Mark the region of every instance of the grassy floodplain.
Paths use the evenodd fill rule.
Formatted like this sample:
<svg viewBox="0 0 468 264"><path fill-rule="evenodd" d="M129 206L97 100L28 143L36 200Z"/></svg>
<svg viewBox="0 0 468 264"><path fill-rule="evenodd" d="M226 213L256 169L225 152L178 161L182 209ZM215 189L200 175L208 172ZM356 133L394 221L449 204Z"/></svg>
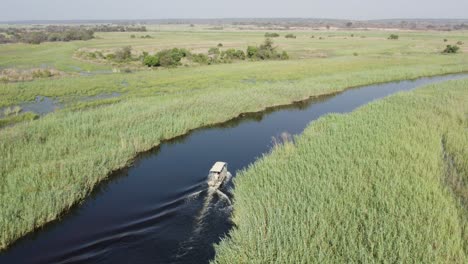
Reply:
<svg viewBox="0 0 468 264"><path fill-rule="evenodd" d="M231 231L230 238L218 245L215 263L339 263L346 262L369 263L379 262L386 263L466 263L468 254L468 79L420 88L412 92L401 93L363 107L352 113L343 115L329 115L311 124L294 142L281 145L237 176L235 183L234 221L237 228Z"/></svg>
<svg viewBox="0 0 468 264"><path fill-rule="evenodd" d="M430 32L416 33L401 33L399 41L388 41L388 32L294 32L296 39L275 38L276 45L292 54L290 61L264 61L152 70L144 69L131 73L101 73L102 70L110 71L115 65L98 64L73 58L78 49L112 49L131 44L135 50L155 50L172 47L188 47L205 50L221 42L226 47L240 48L261 43L265 32L216 31L156 28L159 31L149 32L153 39L130 39L131 33L99 33L97 39L85 42L45 43L40 45L10 44L0 46L0 67L34 68L44 65L66 72L69 76L53 79L40 79L30 82L0 83L0 107L17 105L25 101L32 101L37 96L54 97L64 103L65 108L34 121L26 121L0 130L0 250L23 235L55 219L73 205L85 198L95 185L107 177L111 171L128 165L136 154L156 146L163 140L172 138L199 127L225 121L245 112L259 111L269 106L284 104L314 96L340 91L349 87L447 73L468 71L468 56L464 53L448 56L439 53L445 47L443 37L451 41L468 40L468 34L463 32L439 33ZM122 93L120 97L81 103L77 98L98 95L112 92ZM83 69L91 74L82 76Z"/></svg>

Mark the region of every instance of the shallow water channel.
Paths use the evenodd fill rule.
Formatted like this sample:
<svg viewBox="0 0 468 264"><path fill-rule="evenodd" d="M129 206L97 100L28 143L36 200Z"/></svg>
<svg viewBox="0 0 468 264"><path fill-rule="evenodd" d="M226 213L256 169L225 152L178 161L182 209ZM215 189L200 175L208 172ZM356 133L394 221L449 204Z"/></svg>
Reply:
<svg viewBox="0 0 468 264"><path fill-rule="evenodd" d="M208 171L213 163L219 160L229 162L229 169L233 174L256 160L269 150L273 144L272 137L277 137L284 132L295 135L301 133L310 122L328 113L345 113L376 99L401 91L409 90L422 85L453 79L468 78L468 74L455 74L408 81L395 82L350 89L335 95L324 96L287 106L267 110L261 113L247 115L220 125L196 130L188 135L163 143L160 147L139 156L131 167L113 174L109 180L99 185L96 189L82 204L75 207L61 219L21 239L0 255L0 263L186 263L206 263L215 256L213 245L221 240L232 227L229 217L232 209L226 201L216 196L209 196L205 183ZM230 196L230 186L226 186L223 191Z"/></svg>

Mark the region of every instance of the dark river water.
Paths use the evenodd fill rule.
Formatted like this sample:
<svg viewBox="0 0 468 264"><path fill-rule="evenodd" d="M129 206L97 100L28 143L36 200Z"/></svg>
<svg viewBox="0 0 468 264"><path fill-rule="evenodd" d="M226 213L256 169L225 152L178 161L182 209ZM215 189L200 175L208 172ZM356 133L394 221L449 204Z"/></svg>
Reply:
<svg viewBox="0 0 468 264"><path fill-rule="evenodd" d="M230 220L231 208L227 201L216 195L210 196L206 190L206 179L208 171L213 163L219 160L229 162L229 170L233 173L245 167L269 151L273 143L272 138L277 137L282 133L300 134L310 122L329 113L344 113L349 112L376 99L401 91L410 90L422 85L448 80L466 78L468 74L455 74L408 81L395 82L350 89L335 95L324 96L288 106L270 109L258 114L247 114L240 118L216 126L196 130L188 135L164 143L154 150L140 155L131 167L113 174L109 180L99 185L95 190L82 204L75 207L61 219L19 240L0 255L0 263L23 263L206 263L213 258L215 253L213 245L226 235L232 227ZM226 185L223 190L229 197L232 186Z"/></svg>

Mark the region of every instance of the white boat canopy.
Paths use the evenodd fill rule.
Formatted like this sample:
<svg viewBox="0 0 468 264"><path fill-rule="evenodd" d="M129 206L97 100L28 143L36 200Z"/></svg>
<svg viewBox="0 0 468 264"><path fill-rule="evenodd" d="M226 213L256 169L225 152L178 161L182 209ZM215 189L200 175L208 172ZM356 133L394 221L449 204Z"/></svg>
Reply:
<svg viewBox="0 0 468 264"><path fill-rule="evenodd" d="M227 166L227 163L223 162L216 162L210 170L210 172L218 173L222 172L225 166Z"/></svg>

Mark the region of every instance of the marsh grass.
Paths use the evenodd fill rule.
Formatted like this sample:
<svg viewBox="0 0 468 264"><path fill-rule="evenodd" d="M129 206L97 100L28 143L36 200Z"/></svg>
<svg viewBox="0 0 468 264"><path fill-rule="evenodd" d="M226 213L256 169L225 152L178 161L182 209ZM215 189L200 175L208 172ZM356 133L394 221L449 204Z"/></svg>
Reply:
<svg viewBox="0 0 468 264"><path fill-rule="evenodd" d="M17 114L11 115L11 114L4 117L0 117L0 128L13 125L19 123L27 121L30 121L38 119L40 117L36 114L31 112L27 112L19 114L19 112L15 113Z"/></svg>
<svg viewBox="0 0 468 264"><path fill-rule="evenodd" d="M349 87L456 72L468 71L467 55L442 56L439 51L440 36L427 33L401 33L401 41L386 41L386 33L366 32L366 38L343 41L336 38L318 41L307 37L310 33L296 33L298 37L294 42L278 37L278 45L292 55L291 60L241 63L128 73L97 74L92 76L69 76L57 79L38 79L31 82L0 83L0 107L18 105L26 101L33 101L39 95L57 99L66 107L35 121L31 113L18 114L0 122L11 124L18 121L17 126L1 128L0 134L0 249L4 248L23 235L55 219L72 206L83 200L93 188L114 170L129 165L136 154L156 146L163 140L172 138L199 127L226 121L242 113L259 111L270 106L286 104L315 96L337 92ZM73 53L80 48L112 48L130 45L136 49L152 47L157 50L169 47L198 47L204 50L223 40L223 48L241 48L261 43L265 36L260 32L157 32L154 39L130 39L127 33L98 34L98 38L87 42L45 43L38 46L19 44L0 46L0 67L30 68L45 65L67 72L104 70L108 68L72 59ZM108 99L79 103L76 98L104 94L117 91L123 95L116 99ZM466 40L466 34L458 33L457 39ZM326 54L327 58L316 58L319 53ZM457 148L448 142L447 149ZM353 52L359 52L359 57L352 56ZM326 33L314 32L318 37Z"/></svg>
<svg viewBox="0 0 468 264"><path fill-rule="evenodd" d="M236 227L230 232L229 237L216 247L217 254L214 263L391 263L399 262L436 263L467 263L467 221L468 211L463 206L461 197L466 189L468 162L467 118L468 106L468 79L423 87L412 92L401 93L363 107L350 114L326 116L311 124L302 135L296 138L294 145L274 148L272 152L239 173L235 179L233 220ZM457 183L463 182L461 189L454 190L446 179L448 171L457 171ZM450 169L447 171L447 159L450 155Z"/></svg>
<svg viewBox="0 0 468 264"><path fill-rule="evenodd" d="M242 113L258 111L270 106L286 104L319 95L333 93L349 87L436 74L450 70L459 69L464 65L457 65L457 68L426 67L422 68L393 67L363 71L348 71L325 75L314 75L308 78L284 81L271 79L267 81L258 78L256 84L223 82L231 85L219 86L216 80L212 80L212 84L200 89L179 89L166 93L144 97L130 97L125 100L96 108L82 109L75 111L59 111L32 122L28 122L0 129L0 174L2 191L0 195L0 247L3 248L19 237L55 219L63 212L87 196L94 186L107 177L111 171L127 166L138 153L155 147L163 140L186 134L189 130L231 119ZM191 76L186 79L180 77L177 81L192 81ZM201 88L206 80L198 80ZM213 102L223 102L223 104L213 104Z"/></svg>

